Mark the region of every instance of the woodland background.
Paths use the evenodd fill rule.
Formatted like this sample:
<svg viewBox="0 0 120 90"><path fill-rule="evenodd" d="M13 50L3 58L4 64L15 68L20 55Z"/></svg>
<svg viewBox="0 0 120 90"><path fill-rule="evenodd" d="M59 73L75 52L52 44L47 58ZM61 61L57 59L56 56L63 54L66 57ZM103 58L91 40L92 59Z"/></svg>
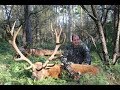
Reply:
<svg viewBox="0 0 120 90"><path fill-rule="evenodd" d="M113 85L120 84L120 70L119 72L120 66L119 60L120 54L120 6L118 5L0 5L0 68L0 84L3 85L11 85L15 84L20 85L50 85L48 84L55 85L90 85ZM16 22L16 27L14 28L18 28L21 24L22 25L22 29L17 39L18 41L18 46L22 46L26 45L31 48L44 49L54 49L55 45L55 40L54 35L51 29L51 24L52 22L55 28L55 26L59 26L61 25L63 29L67 36L65 43L59 48L63 51L64 46L71 42L71 36L75 33L79 35L84 43L86 43L90 49L92 60L92 64L94 64L100 67L101 71L99 75L97 76L92 76L84 75L84 76L80 78L80 83L78 83L68 78L65 72L63 72L63 74L61 78L60 79L56 79L50 78L38 81L34 81L30 76L31 76L29 71L25 71L23 67L25 63L23 62L20 63L13 60L13 57L14 51L10 44L9 46L8 39L10 38L7 32L7 28L8 24L11 28L15 20ZM46 59L43 57L37 57L31 56L30 59L34 61L32 62L39 61L43 61Z"/></svg>

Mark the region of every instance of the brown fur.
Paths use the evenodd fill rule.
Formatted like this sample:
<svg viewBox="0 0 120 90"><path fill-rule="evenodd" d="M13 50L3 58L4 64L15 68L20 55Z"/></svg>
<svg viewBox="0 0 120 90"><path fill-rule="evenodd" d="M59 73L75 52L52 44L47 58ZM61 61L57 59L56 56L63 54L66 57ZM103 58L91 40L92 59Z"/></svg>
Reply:
<svg viewBox="0 0 120 90"><path fill-rule="evenodd" d="M48 70L49 76L50 76L54 78L59 78L61 74L62 70L62 69L61 65L55 65L49 69Z"/></svg>
<svg viewBox="0 0 120 90"><path fill-rule="evenodd" d="M33 69L32 76L36 79L38 80L41 79L51 76L50 77L56 78L60 78L59 77L61 73L61 65L53 65L55 66L48 68L50 69L44 68L42 70L42 63L41 62L37 62L34 64L35 66ZM40 69L41 69L41 70L40 71Z"/></svg>
<svg viewBox="0 0 120 90"><path fill-rule="evenodd" d="M79 72L81 74L89 73L95 75L99 72L99 69L96 67L92 65L88 65L76 64L71 64L72 69L76 72Z"/></svg>
<svg viewBox="0 0 120 90"><path fill-rule="evenodd" d="M49 56L53 54L54 50L42 49L44 50L36 49L25 49L25 51L23 51L29 55L27 56L31 55L38 56ZM59 51L57 51L55 55L61 56L59 55L63 54Z"/></svg>
<svg viewBox="0 0 120 90"><path fill-rule="evenodd" d="M40 62L38 62L34 64L35 66L33 69L32 76L36 78L37 80L48 77L59 78L59 77L61 74L62 70L62 66L57 64L52 67L48 68L49 69L45 68L41 69L42 67L42 63ZM71 64L72 69L76 72L82 74L88 73L89 74L96 75L99 71L100 70L96 67L92 65L88 65L76 64Z"/></svg>

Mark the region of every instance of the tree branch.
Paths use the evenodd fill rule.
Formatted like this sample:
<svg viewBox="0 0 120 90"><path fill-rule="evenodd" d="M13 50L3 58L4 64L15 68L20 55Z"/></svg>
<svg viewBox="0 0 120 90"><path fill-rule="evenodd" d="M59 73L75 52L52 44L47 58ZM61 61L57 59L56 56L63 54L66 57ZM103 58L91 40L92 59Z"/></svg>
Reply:
<svg viewBox="0 0 120 90"><path fill-rule="evenodd" d="M85 12L94 20L96 21L97 19L95 16L91 15L85 7L84 5L80 5Z"/></svg>

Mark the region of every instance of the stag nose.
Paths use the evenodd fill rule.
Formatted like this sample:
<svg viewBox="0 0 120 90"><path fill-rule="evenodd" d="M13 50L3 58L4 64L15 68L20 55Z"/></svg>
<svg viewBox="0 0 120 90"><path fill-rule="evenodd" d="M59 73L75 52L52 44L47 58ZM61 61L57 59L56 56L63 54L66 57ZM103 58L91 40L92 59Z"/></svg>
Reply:
<svg viewBox="0 0 120 90"><path fill-rule="evenodd" d="M32 72L32 76L33 78L37 76L35 72Z"/></svg>
<svg viewBox="0 0 120 90"><path fill-rule="evenodd" d="M31 78L35 80L38 80L36 72L32 72L32 74Z"/></svg>

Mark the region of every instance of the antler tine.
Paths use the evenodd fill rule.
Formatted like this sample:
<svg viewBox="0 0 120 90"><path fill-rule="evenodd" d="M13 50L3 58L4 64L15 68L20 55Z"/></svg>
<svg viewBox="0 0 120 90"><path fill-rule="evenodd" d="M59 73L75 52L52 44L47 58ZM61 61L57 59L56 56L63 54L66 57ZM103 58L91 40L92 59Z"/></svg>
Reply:
<svg viewBox="0 0 120 90"><path fill-rule="evenodd" d="M58 36L57 33L56 29L53 30L53 24L51 22L51 31L56 33L54 33L56 38Z"/></svg>
<svg viewBox="0 0 120 90"><path fill-rule="evenodd" d="M62 28L60 24L60 29L59 36L59 38L61 34L63 29Z"/></svg>
<svg viewBox="0 0 120 90"><path fill-rule="evenodd" d="M10 32L13 37L13 32L16 22L17 21L15 21L12 28Z"/></svg>
<svg viewBox="0 0 120 90"><path fill-rule="evenodd" d="M55 31L55 36L56 36L56 46L52 55L49 58L43 65L44 68L49 63L50 60L54 59L54 56L61 45L62 43L60 43L60 36L62 31L62 28L61 28L59 33L56 31L56 29L54 30ZM53 30L53 27L51 26L52 28L51 28ZM52 25L52 24L51 24Z"/></svg>
<svg viewBox="0 0 120 90"><path fill-rule="evenodd" d="M60 31L57 32L56 28L54 31L55 31L56 40L56 44L59 44L60 42L60 36L62 32L62 29L60 24Z"/></svg>
<svg viewBox="0 0 120 90"><path fill-rule="evenodd" d="M51 25L51 30L54 31L52 26L52 22Z"/></svg>
<svg viewBox="0 0 120 90"><path fill-rule="evenodd" d="M31 61L23 55L19 49L18 48L15 41L18 34L21 29L22 26L20 26L18 30L17 29L16 33L13 34L12 47L13 45L13 47L20 56L20 58L14 58L16 62L17 61L24 60L28 62L30 65L30 66L24 69L29 69L33 67L33 65ZM12 29L13 31L14 27L14 25ZM14 24L15 26L15 23Z"/></svg>
<svg viewBox="0 0 120 90"><path fill-rule="evenodd" d="M49 60L47 60L43 65L43 67L46 67L49 62Z"/></svg>
<svg viewBox="0 0 120 90"><path fill-rule="evenodd" d="M62 32L63 34L64 38L62 42L61 43L62 44L65 42L66 38L66 34L63 32L62 31L62 28L60 24L60 31L59 38L61 34ZM60 41L58 42L60 43Z"/></svg>

